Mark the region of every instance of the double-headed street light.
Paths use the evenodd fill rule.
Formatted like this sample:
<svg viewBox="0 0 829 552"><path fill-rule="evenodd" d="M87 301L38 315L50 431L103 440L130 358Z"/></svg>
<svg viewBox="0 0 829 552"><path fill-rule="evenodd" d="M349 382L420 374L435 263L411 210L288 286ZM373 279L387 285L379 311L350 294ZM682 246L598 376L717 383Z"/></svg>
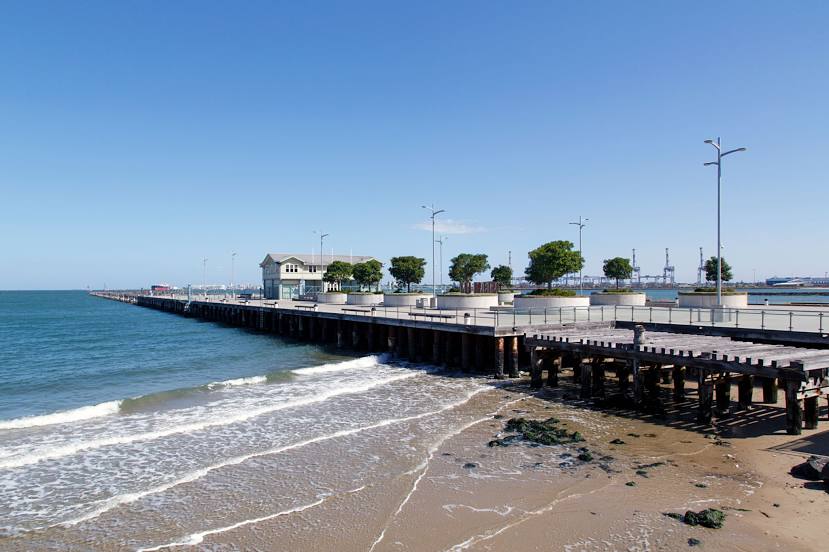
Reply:
<svg viewBox="0 0 829 552"><path fill-rule="evenodd" d="M434 204L429 205L431 206L422 205L422 208L429 210L431 213L432 235L432 294L436 301L435 272L435 242L436 244L435 235L435 219L438 214L445 212L445 210L435 208Z"/></svg>
<svg viewBox="0 0 829 552"><path fill-rule="evenodd" d="M582 255L582 231L589 219L587 218L582 219L581 215L578 222L570 222L569 225L577 225L579 228L579 251L581 257ZM579 270L579 290L582 291L582 267Z"/></svg>
<svg viewBox="0 0 829 552"><path fill-rule="evenodd" d="M738 148L723 152L721 148L720 138L718 137L715 143L712 139L705 140L705 142L713 146L717 151L717 161L703 163L706 166L715 165L718 167L717 180L717 267L716 286L717 306L722 307L722 255L721 226L721 187L722 165L721 167L722 158L733 153L746 151L745 147Z"/></svg>
<svg viewBox="0 0 829 552"><path fill-rule="evenodd" d="M443 262L442 257L443 245L446 240L448 240L448 236L440 236L442 237L433 241L439 244L439 256L440 278L440 283L443 288L443 282L442 278L443 274Z"/></svg>

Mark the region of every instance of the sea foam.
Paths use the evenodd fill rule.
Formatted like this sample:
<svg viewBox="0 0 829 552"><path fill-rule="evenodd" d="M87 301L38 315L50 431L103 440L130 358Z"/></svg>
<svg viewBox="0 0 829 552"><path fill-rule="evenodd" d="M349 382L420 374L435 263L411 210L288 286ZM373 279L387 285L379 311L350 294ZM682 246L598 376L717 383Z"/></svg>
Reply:
<svg viewBox="0 0 829 552"><path fill-rule="evenodd" d="M13 419L5 421L0 421L0 430L19 429L75 422L116 414L118 413L122 402L121 400L115 400L93 405L85 406L74 409L42 415L31 416Z"/></svg>

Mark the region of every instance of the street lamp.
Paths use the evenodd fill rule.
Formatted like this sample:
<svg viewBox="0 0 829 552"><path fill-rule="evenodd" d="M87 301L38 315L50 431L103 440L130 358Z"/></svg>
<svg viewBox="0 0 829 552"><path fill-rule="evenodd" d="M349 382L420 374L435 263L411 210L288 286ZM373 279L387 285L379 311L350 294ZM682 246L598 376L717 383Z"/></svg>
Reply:
<svg viewBox="0 0 829 552"><path fill-rule="evenodd" d="M439 255L440 277L440 283L443 288L443 281L442 279L443 273L442 250L444 242L449 238L446 236L442 236L442 237L434 241L439 244Z"/></svg>
<svg viewBox="0 0 829 552"><path fill-rule="evenodd" d="M587 225L585 224L589 221L588 217L583 219L580 215L578 222L570 222L569 225L577 225L579 228L579 251L581 257L582 255L582 229ZM579 270L579 290L582 291L582 267Z"/></svg>
<svg viewBox="0 0 829 552"><path fill-rule="evenodd" d="M208 259L206 257L204 258L203 259L203 276L202 283L203 291L205 295L205 299L207 298L206 279L206 267Z"/></svg>
<svg viewBox="0 0 829 552"><path fill-rule="evenodd" d="M742 147L723 152L721 148L720 138L718 137L715 143L712 139L705 140L704 142L713 146L717 151L717 161L709 162L704 163L704 166L716 165L718 167L717 180L717 267L716 284L717 306L722 307L722 252L721 229L721 179L722 171L721 164L722 158L733 153L746 151L746 148Z"/></svg>
<svg viewBox="0 0 829 552"><path fill-rule="evenodd" d="M318 270L322 272L323 264L324 264L323 257L323 246L324 238L328 237L330 234L326 233L322 233L322 231L314 231L314 233L318 233L320 236L320 249L319 266ZM321 279L320 286L320 291L324 291L324 285ZM332 261L333 263L333 256Z"/></svg>
<svg viewBox="0 0 829 552"><path fill-rule="evenodd" d="M446 211L442 209L435 209L434 204L431 204L431 206L422 205L421 207L430 211L431 212L432 234L432 293L436 301L435 274L435 216Z"/></svg>
<svg viewBox="0 0 829 552"><path fill-rule="evenodd" d="M235 258L237 254L236 252L232 252L231 257L231 299L233 299L234 292L233 291L235 287L234 282L235 284Z"/></svg>

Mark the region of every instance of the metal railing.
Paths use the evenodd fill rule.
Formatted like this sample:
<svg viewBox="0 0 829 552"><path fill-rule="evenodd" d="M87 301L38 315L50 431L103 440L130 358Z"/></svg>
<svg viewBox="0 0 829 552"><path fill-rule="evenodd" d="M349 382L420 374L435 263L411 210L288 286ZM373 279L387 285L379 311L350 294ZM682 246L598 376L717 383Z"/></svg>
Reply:
<svg viewBox="0 0 829 552"><path fill-rule="evenodd" d="M787 309L783 307L749 308L696 308L652 306L598 306L515 309L507 307L454 310L442 310L412 306L403 307L318 304L317 311L402 320L420 320L438 324L450 324L499 328L503 327L518 328L532 326L570 324L578 322L615 321L658 323L693 326L728 327L737 328L825 333L829 332L829 307L824 310ZM254 298L247 300L208 297L208 301L223 304L235 304L268 308L294 308L301 304L305 310L310 303L296 303L291 301L265 300ZM204 296L194 296L193 301L204 301Z"/></svg>

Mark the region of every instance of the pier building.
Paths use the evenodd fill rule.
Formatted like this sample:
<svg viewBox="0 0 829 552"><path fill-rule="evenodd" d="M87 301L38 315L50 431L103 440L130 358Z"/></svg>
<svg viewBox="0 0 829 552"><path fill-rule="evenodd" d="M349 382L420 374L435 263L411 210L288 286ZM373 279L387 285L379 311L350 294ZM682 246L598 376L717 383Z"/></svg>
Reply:
<svg viewBox="0 0 829 552"><path fill-rule="evenodd" d="M301 296L330 290L332 285L322 281L329 264L335 261L345 262L354 264L374 260L372 256L342 255L324 255L285 253L268 253L260 264L262 269L263 291L265 299L297 299Z"/></svg>

